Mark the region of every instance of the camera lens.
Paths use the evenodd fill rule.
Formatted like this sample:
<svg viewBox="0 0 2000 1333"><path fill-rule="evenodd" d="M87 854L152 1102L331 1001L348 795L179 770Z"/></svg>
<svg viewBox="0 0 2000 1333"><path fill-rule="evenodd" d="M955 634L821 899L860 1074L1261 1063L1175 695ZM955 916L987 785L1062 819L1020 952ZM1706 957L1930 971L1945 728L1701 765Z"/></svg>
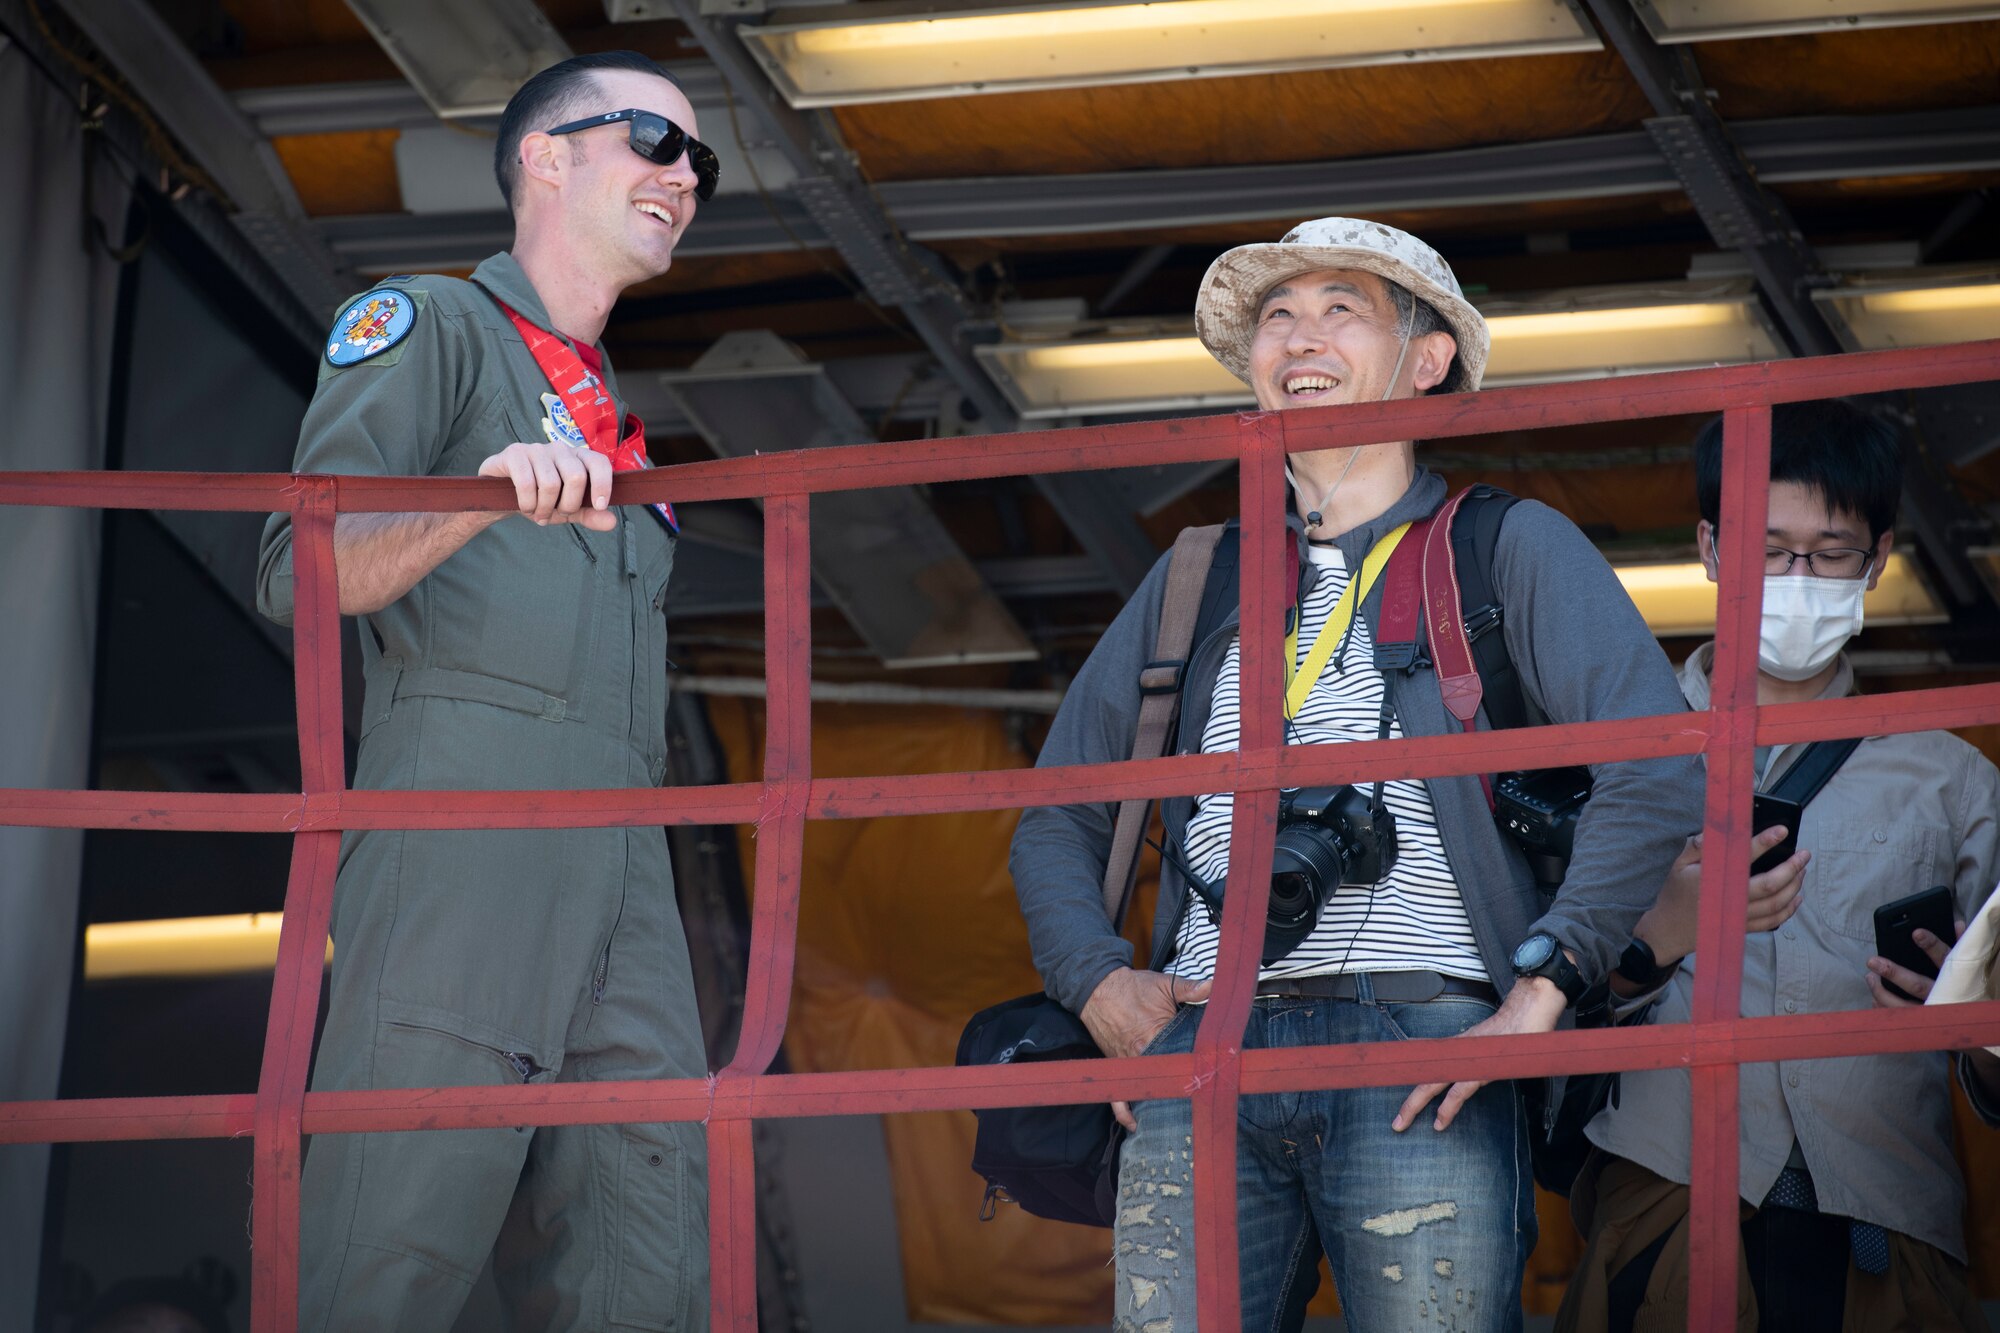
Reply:
<svg viewBox="0 0 2000 1333"><path fill-rule="evenodd" d="M1339 842L1333 831L1317 824L1295 823L1282 826L1277 834L1264 949L1264 962L1273 962L1285 956L1312 932L1325 895L1345 879L1345 866Z"/></svg>

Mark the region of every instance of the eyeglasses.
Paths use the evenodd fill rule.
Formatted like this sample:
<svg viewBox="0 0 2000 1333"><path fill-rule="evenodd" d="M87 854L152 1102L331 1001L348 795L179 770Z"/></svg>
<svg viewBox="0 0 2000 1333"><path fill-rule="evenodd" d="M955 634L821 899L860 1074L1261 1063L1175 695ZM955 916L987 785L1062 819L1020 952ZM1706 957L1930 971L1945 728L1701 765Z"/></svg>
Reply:
<svg viewBox="0 0 2000 1333"><path fill-rule="evenodd" d="M662 166L674 164L686 151L697 178L696 197L705 202L712 197L718 185L720 172L719 161L714 151L689 135L673 121L656 113L635 109L623 109L571 122L550 129L545 133L558 136L619 122L629 122L628 143L634 152Z"/></svg>
<svg viewBox="0 0 2000 1333"><path fill-rule="evenodd" d="M1867 570L1873 555L1873 551L1853 548L1834 548L1810 552L1796 552L1785 548L1766 547L1764 573L1768 576L1781 576L1789 573L1796 561L1802 559L1807 562L1809 571L1813 576L1831 579L1852 579L1861 577Z"/></svg>

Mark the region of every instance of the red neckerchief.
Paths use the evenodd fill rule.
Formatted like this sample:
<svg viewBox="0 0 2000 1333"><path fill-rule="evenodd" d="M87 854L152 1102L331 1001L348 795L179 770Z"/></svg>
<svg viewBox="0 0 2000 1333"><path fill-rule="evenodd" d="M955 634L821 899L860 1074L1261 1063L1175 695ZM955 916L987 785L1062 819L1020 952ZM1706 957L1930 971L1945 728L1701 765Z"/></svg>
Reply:
<svg viewBox="0 0 2000 1333"><path fill-rule="evenodd" d="M600 380L601 358L595 348L581 349L532 324L495 295L496 304L509 317L588 446L611 460L615 474L649 468L642 421L634 414L626 413L622 436L618 429L617 407ZM649 504L671 534L679 535L677 517L669 502Z"/></svg>

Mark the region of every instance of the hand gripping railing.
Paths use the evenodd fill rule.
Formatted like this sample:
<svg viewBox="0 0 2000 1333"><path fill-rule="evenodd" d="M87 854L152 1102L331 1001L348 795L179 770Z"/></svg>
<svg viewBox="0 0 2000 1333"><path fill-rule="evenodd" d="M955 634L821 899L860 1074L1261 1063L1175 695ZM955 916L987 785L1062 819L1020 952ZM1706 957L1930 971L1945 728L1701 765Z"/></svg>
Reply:
<svg viewBox="0 0 2000 1333"><path fill-rule="evenodd" d="M1739 1017L1754 747L1842 735L1898 733L2000 721L2000 683L1762 708L1754 702L1761 568L1772 403L2000 379L2000 340L1334 408L771 454L670 467L618 480L615 502L764 499L768 712L764 781L715 787L542 792L352 791L344 783L332 529L335 513L512 510L505 480L149 473L0 473L0 504L292 513L295 533L295 661L303 789L298 796L0 789L0 825L291 833L294 849L262 1068L256 1094L0 1103L0 1143L254 1136L252 1328L277 1333L295 1325L301 1133L663 1121L703 1121L709 1138L713 1328L738 1333L756 1330L752 1119L1193 1096L1198 1320L1209 1329L1238 1325L1235 1111L1241 1094L1681 1066L1693 1070L1691 1327L1729 1327L1736 1307L1738 1064L2000 1044L2000 1003L1748 1019ZM1328 746L1283 747L1277 697L1284 453L1408 438L1429 439L1713 410L1726 412L1720 590L1712 707L1703 713ZM1240 462L1244 631L1244 727L1239 751L1071 768L824 780L810 771L808 496L835 490L1218 459ZM1706 755L1708 782L1693 1022L1636 1029L1241 1051L1254 982L1279 787L1696 754ZM1239 792L1212 1010L1190 1054L1017 1066L770 1075L791 995L805 822L1129 799L1222 790ZM711 1079L308 1093L308 1065L341 830L642 826L752 822L760 827L746 1010L736 1059Z"/></svg>

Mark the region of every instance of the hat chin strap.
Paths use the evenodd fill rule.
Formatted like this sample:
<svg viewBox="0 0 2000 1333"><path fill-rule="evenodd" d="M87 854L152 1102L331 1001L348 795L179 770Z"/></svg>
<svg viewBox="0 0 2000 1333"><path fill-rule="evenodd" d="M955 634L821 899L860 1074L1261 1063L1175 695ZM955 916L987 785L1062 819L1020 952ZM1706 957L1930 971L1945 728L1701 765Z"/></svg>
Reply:
<svg viewBox="0 0 2000 1333"><path fill-rule="evenodd" d="M1324 522L1323 513L1347 477L1359 455L1359 446L1348 448L1348 459L1333 483L1326 489L1317 506L1305 516L1308 529L1320 528ZM1387 401L1393 393L1405 364L1411 341L1410 333L1406 330L1400 337L1399 353L1387 386L1377 401ZM1303 488L1294 473L1288 455L1284 464L1284 474L1296 493L1303 494Z"/></svg>

